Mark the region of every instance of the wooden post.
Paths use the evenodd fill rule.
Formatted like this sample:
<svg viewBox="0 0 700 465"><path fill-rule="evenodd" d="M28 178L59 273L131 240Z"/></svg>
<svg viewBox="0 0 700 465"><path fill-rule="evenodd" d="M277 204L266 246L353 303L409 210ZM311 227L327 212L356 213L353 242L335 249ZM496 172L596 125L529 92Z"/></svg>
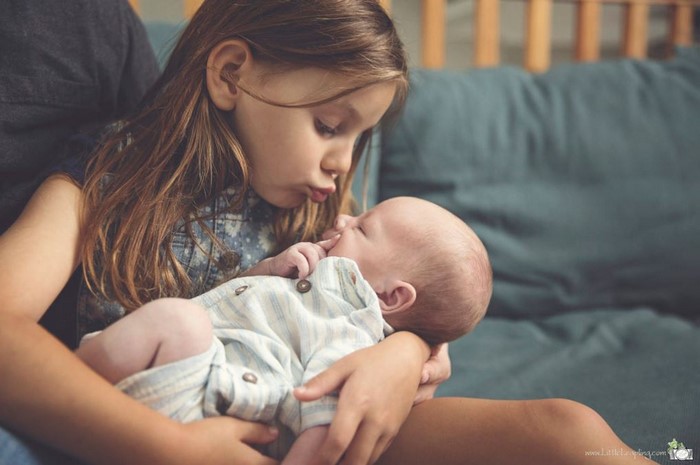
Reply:
<svg viewBox="0 0 700 465"><path fill-rule="evenodd" d="M446 0L422 0L422 65L427 68L440 68L444 66L445 60L445 46L446 18L445 14Z"/></svg>
<svg viewBox="0 0 700 465"><path fill-rule="evenodd" d="M676 1L669 9L669 17L670 21L669 28L669 36L667 40L667 55L670 56L674 53L675 46L682 45L684 46L692 44L693 36L693 7L690 2L680 1Z"/></svg>
<svg viewBox="0 0 700 465"><path fill-rule="evenodd" d="M129 2L132 8L136 13L140 13L140 4L139 0L129 0Z"/></svg>
<svg viewBox="0 0 700 465"><path fill-rule="evenodd" d="M529 0L527 7L526 47L524 65L527 70L534 72L541 72L549 69L551 58L551 28L552 0Z"/></svg>
<svg viewBox="0 0 700 465"><path fill-rule="evenodd" d="M635 1L625 5L624 26L624 32L622 48L622 53L625 57L636 58L645 58L647 54L647 32L648 26L649 4L645 1Z"/></svg>
<svg viewBox="0 0 700 465"><path fill-rule="evenodd" d="M576 21L576 31L575 60L580 61L596 61L600 55L600 27L601 5L600 0L582 0L577 4Z"/></svg>
<svg viewBox="0 0 700 465"><path fill-rule="evenodd" d="M474 29L475 33L474 40L475 47L474 58L474 66L479 67L486 67L499 65L500 59L500 8L499 0L477 0L476 4L476 8Z"/></svg>
<svg viewBox="0 0 700 465"><path fill-rule="evenodd" d="M201 5L203 2L203 0L184 0L184 15L186 19L190 19Z"/></svg>
<svg viewBox="0 0 700 465"><path fill-rule="evenodd" d="M382 7L384 8L387 13L390 13L391 11L391 0L380 0L379 2Z"/></svg>

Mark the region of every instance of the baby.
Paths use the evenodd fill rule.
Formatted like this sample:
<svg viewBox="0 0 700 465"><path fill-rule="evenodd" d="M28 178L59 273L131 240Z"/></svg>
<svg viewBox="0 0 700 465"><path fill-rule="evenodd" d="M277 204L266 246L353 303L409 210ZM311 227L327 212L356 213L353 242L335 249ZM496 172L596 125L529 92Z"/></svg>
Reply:
<svg viewBox="0 0 700 465"><path fill-rule="evenodd" d="M286 456L283 464L306 463L323 440L334 413L337 399L331 396L313 402L299 403L291 393L295 386L301 385L347 354L376 343L392 331L412 331L432 345L448 342L468 333L483 317L492 293L492 274L486 250L474 232L462 220L435 204L417 198L401 197L385 201L358 217L340 216L324 242L296 244L275 257L263 260L244 274L194 299L159 299L144 306L97 334L87 336L76 354L96 371L131 396L180 421L191 421L214 415L225 414L248 420L275 423L283 428L279 438L266 453L279 458Z"/></svg>

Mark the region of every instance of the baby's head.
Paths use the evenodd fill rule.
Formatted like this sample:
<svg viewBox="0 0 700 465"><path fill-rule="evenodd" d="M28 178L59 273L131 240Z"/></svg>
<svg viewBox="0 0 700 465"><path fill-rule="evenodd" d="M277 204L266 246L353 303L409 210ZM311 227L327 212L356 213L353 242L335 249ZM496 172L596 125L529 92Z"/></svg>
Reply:
<svg viewBox="0 0 700 465"><path fill-rule="evenodd" d="M328 256L340 256L355 259L363 276L377 293L385 320L397 330L408 330L417 334L432 345L453 340L469 332L484 316L492 293L492 272L486 249L473 231L455 215L433 203L413 197L397 197L385 201L358 217L339 216L334 229L340 236L336 243L328 252Z"/></svg>

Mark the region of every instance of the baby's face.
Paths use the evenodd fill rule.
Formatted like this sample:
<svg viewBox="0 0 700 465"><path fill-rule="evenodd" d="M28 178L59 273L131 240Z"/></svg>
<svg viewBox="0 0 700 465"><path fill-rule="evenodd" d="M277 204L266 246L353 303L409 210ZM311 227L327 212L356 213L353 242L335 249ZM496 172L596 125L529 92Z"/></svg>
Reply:
<svg viewBox="0 0 700 465"><path fill-rule="evenodd" d="M333 230L326 234L337 233L340 237L333 248L328 251L328 256L338 256L354 259L365 279L374 286L378 281L404 270L396 270L396 263L410 247L410 237L420 225L417 219L421 218L421 204L409 198L398 198L385 201L359 216L340 215L336 220Z"/></svg>

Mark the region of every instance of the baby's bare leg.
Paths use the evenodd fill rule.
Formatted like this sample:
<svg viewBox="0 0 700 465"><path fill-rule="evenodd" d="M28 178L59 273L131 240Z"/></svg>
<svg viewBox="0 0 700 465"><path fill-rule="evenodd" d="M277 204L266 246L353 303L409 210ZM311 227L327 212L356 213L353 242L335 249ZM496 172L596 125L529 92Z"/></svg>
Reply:
<svg viewBox="0 0 700 465"><path fill-rule="evenodd" d="M507 401L459 398L439 398L422 403L414 408L393 443L378 463L384 465L440 464L445 465L490 464L551 464L635 465L655 463L637 454L618 438L603 419L593 410L579 403L562 399L551 399L527 401ZM601 451L611 451L608 455L601 454Z"/></svg>
<svg viewBox="0 0 700 465"><path fill-rule="evenodd" d="M320 447L327 435L329 427L325 425L310 428L303 431L296 439L287 455L281 463L281 465L308 465L316 455Z"/></svg>
<svg viewBox="0 0 700 465"><path fill-rule="evenodd" d="M148 303L116 322L94 337L87 340L76 350L76 355L110 382L117 383L128 376L145 369L179 360L205 352L212 343L212 327L208 316L203 308L186 299L165 298Z"/></svg>

